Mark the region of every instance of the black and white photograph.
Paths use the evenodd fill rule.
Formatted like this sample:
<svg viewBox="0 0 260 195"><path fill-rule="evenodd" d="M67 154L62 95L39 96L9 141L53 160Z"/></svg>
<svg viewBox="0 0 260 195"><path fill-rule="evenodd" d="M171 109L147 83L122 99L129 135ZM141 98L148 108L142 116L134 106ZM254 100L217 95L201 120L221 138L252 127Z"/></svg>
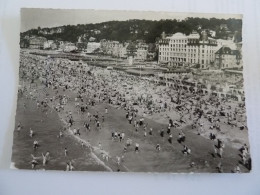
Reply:
<svg viewBox="0 0 260 195"><path fill-rule="evenodd" d="M20 31L19 82L17 96L17 104L13 137L11 169L75 171L173 173L248 173L252 170L251 161L249 135L250 130L247 124L243 69L247 64L243 64L243 14L186 13L141 11L73 9L22 8L20 12L21 22Z"/></svg>

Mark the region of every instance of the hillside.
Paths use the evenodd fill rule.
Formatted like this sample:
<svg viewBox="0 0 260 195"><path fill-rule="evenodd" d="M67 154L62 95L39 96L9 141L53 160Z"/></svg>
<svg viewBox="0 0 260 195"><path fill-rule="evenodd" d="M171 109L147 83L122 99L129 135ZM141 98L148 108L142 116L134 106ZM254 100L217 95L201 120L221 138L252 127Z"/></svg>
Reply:
<svg viewBox="0 0 260 195"><path fill-rule="evenodd" d="M187 18L184 20L162 20L158 21L144 20L113 21L106 22L93 24L87 24L69 25L51 28L42 28L32 29L28 31L21 33L21 40L26 36L32 36L32 35L45 37L50 40L56 40L73 42L77 42L80 36L82 41L88 41L90 37L94 37L98 41L102 40L100 39L114 40L122 42L129 40L134 41L139 39L143 39L148 43L154 43L163 31L167 34L172 34L177 32L181 32L185 34L190 34L194 30L200 31L206 29L209 36L211 36L210 31L216 31L215 38L227 39L235 35L235 40L238 42L243 41L241 36L242 32L242 20L238 19L220 19L212 18L208 19L202 18Z"/></svg>

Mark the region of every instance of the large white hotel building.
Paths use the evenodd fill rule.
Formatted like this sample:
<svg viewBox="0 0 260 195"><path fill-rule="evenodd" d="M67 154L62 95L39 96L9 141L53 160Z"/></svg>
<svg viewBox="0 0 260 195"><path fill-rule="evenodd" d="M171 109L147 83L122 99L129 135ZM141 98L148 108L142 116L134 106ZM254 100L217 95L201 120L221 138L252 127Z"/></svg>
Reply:
<svg viewBox="0 0 260 195"><path fill-rule="evenodd" d="M198 33L194 32L187 36L181 33L176 33L171 36L165 37L164 33L162 34L162 38L159 42L159 60L158 58L159 63L167 63L170 65L184 66L186 65L188 66L198 64L200 65L200 68L206 68L210 65L214 63L215 57L215 53L218 49L216 40L208 37L207 36L206 32L202 32L201 37Z"/></svg>

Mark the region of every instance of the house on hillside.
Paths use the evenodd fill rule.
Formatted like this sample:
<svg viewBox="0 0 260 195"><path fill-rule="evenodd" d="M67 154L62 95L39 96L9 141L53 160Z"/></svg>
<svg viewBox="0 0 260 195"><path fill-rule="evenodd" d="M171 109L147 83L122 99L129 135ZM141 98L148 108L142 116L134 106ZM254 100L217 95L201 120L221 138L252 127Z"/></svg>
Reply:
<svg viewBox="0 0 260 195"><path fill-rule="evenodd" d="M44 49L44 43L48 40L44 37L31 37L29 40L29 48L32 49Z"/></svg>
<svg viewBox="0 0 260 195"><path fill-rule="evenodd" d="M87 51L85 52L90 53L94 53L94 51L97 51L95 50L100 49L101 44L97 42L91 42L87 43Z"/></svg>
<svg viewBox="0 0 260 195"><path fill-rule="evenodd" d="M43 50L44 49L51 49L51 44L55 43L54 42L53 40L48 40L44 42Z"/></svg>

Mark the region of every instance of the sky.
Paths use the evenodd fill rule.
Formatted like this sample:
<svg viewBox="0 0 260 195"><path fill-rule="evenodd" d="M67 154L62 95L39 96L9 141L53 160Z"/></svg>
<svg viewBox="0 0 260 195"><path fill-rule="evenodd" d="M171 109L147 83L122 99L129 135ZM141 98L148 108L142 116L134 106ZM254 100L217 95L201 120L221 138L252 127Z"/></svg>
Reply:
<svg viewBox="0 0 260 195"><path fill-rule="evenodd" d="M141 11L109 10L91 10L69 9L51 9L29 8L21 8L21 32L29 30L33 28L42 27L40 28L49 27L53 27L65 25L72 25L94 23L98 23L115 20L123 21L131 19L161 20L162 19L178 19L182 20L188 17L197 17L212 18L212 17L225 19L232 18L237 18L241 19L243 15L235 14L209 14L187 13L161 12L145 11Z"/></svg>

